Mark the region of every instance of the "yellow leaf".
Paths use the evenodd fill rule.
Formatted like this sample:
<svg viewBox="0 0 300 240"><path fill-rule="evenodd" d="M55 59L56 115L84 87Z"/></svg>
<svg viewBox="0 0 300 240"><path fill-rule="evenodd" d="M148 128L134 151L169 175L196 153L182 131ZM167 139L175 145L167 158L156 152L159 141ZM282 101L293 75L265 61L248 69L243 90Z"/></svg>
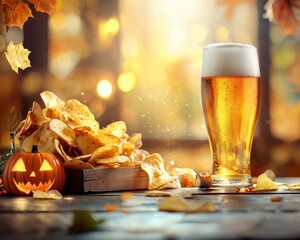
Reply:
<svg viewBox="0 0 300 240"><path fill-rule="evenodd" d="M40 12L47 13L50 15L56 11L56 4L57 4L56 0L28 0L29 2L33 4L36 10Z"/></svg>
<svg viewBox="0 0 300 240"><path fill-rule="evenodd" d="M13 70L17 73L18 73L18 68L25 69L28 67L31 67L29 57L28 59L28 54L29 56L30 52L29 50L24 48L22 43L20 43L16 45L11 41L7 47L7 49L5 53L7 59Z"/></svg>

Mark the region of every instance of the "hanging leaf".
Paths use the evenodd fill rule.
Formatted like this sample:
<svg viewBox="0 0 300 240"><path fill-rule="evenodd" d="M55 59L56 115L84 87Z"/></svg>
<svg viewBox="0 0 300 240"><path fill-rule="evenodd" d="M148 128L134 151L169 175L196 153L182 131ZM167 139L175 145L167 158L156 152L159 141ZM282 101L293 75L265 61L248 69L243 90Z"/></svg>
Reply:
<svg viewBox="0 0 300 240"><path fill-rule="evenodd" d="M23 43L20 43L16 45L11 41L7 47L7 49L5 53L7 59L13 70L17 73L18 73L18 68L25 69L31 66L30 61L28 57L30 53L30 51L29 50L24 48L23 45Z"/></svg>
<svg viewBox="0 0 300 240"><path fill-rule="evenodd" d="M56 11L56 0L28 0L29 2L33 4L36 10L37 11L45 13L48 13L50 15Z"/></svg>
<svg viewBox="0 0 300 240"><path fill-rule="evenodd" d="M30 9L27 3L22 2L18 2L18 0L3 0L2 2L4 14L5 14L5 18L4 23L9 27L16 26L21 28L22 29L24 24L28 19L30 17L34 18Z"/></svg>

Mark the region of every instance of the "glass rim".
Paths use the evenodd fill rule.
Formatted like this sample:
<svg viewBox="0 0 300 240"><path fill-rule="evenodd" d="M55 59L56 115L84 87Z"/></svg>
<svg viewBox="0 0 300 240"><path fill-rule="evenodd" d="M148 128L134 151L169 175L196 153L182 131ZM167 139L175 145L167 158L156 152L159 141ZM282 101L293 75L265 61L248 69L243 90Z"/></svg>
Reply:
<svg viewBox="0 0 300 240"><path fill-rule="evenodd" d="M247 48L258 49L254 46L249 44L239 43L213 43L209 44L206 44L208 45L204 46L203 50L205 50L213 48Z"/></svg>

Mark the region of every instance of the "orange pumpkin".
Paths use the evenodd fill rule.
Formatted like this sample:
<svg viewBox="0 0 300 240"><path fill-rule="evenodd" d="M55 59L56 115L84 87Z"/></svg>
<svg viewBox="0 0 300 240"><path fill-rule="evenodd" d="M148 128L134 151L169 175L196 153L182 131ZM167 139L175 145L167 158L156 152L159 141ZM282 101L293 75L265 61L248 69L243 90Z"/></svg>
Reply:
<svg viewBox="0 0 300 240"><path fill-rule="evenodd" d="M30 194L32 190L42 191L46 191L51 189L55 189L59 191L63 189L65 182L65 173L64 168L62 164L58 158L54 155L49 153L42 153L37 151L37 146L34 145L32 148L32 152L23 152L16 154L12 155L6 164L3 174L3 182L4 186L8 193L19 195L26 195Z"/></svg>

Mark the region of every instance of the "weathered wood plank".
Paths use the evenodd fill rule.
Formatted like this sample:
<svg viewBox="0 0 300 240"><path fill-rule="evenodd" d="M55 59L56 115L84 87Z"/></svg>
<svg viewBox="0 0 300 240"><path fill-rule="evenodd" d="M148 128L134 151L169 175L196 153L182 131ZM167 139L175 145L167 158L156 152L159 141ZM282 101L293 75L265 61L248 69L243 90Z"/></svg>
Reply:
<svg viewBox="0 0 300 240"><path fill-rule="evenodd" d="M132 168L116 168L94 169L85 169L81 170L73 169L66 169L66 183L64 191L66 193L71 193L75 194L86 193L107 192L112 191L138 190L142 190L147 189L148 176L141 168L137 167Z"/></svg>

